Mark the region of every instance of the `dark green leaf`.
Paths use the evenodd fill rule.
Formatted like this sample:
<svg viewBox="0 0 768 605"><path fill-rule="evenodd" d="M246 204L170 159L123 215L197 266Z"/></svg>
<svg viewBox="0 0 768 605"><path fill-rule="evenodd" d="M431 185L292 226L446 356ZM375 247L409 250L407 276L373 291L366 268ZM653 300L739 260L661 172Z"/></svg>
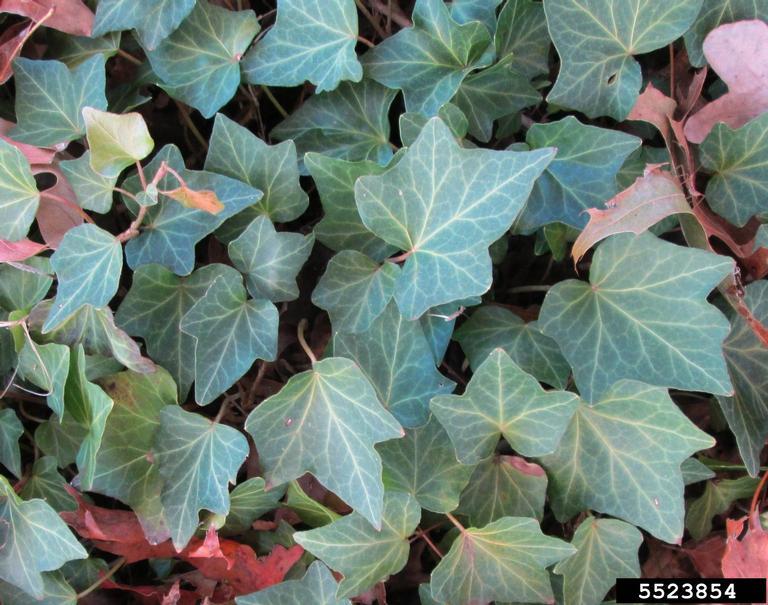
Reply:
<svg viewBox="0 0 768 605"><path fill-rule="evenodd" d="M0 463L14 475L18 478L22 477L21 456L18 441L24 432L24 428L13 409L9 408L0 410Z"/></svg>
<svg viewBox="0 0 768 605"><path fill-rule="evenodd" d="M690 504L686 516L685 526L695 540L700 540L706 537L712 530L712 517L728 512L735 500L750 499L758 486L759 481L751 477L745 476L735 479L726 479L718 481L708 481L705 486L704 493Z"/></svg>
<svg viewBox="0 0 768 605"><path fill-rule="evenodd" d="M143 45L149 49L153 49L165 38L175 30L195 6L195 0L154 0L151 5L144 5L133 0L100 0L97 7L92 36L99 36L112 31L135 29Z"/></svg>
<svg viewBox="0 0 768 605"><path fill-rule="evenodd" d="M266 513L278 507L279 503L285 492L285 487L275 487L266 492L264 479L260 477L253 477L237 485L230 493L230 509L224 525L221 529L222 534L240 534L249 529L254 521Z"/></svg>
<svg viewBox="0 0 768 605"><path fill-rule="evenodd" d="M31 474L27 478L19 494L25 500L36 498L46 501L56 512L73 511L78 508L78 504L74 497L67 491L68 483L59 473L57 469L58 464L56 458L49 456L43 456L35 461Z"/></svg>

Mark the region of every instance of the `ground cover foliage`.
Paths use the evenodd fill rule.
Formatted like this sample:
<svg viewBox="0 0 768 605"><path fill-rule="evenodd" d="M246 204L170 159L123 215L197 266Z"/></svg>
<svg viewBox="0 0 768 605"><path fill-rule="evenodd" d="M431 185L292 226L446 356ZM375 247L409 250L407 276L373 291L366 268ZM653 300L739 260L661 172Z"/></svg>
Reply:
<svg viewBox="0 0 768 605"><path fill-rule="evenodd" d="M768 4L752 0L100 0L0 1L0 464L0 601L12 605L51 603L421 604L550 603L593 605L611 599L616 577L764 577L768 556L761 500L768 421L768 76Z"/></svg>

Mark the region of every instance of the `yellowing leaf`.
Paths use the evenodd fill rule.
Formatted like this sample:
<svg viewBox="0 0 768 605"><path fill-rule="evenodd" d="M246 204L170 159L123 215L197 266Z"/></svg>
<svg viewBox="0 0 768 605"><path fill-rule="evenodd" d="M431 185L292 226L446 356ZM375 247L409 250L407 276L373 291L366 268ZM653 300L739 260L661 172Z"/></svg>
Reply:
<svg viewBox="0 0 768 605"><path fill-rule="evenodd" d="M90 150L90 160L92 169L105 177L117 177L122 170L147 156L154 149L154 142L141 115L137 113L117 114L101 111L92 107L86 107L81 111L85 121L86 135Z"/></svg>
<svg viewBox="0 0 768 605"><path fill-rule="evenodd" d="M165 195L179 202L185 207L204 211L213 214L217 214L225 208L214 191L208 190L194 190L185 185L182 185L175 189L161 192Z"/></svg>

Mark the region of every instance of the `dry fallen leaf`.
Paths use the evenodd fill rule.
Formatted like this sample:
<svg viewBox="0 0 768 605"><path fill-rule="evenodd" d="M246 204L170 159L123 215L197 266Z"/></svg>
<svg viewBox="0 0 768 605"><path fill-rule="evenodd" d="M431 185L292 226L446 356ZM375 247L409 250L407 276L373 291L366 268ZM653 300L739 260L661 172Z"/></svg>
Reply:
<svg viewBox="0 0 768 605"><path fill-rule="evenodd" d="M93 27L94 13L80 0L0 0L0 12L6 12L28 17L35 21L41 21L53 7L53 12L45 21L45 26L56 29L69 34L80 36L90 36Z"/></svg>
<svg viewBox="0 0 768 605"><path fill-rule="evenodd" d="M754 510L749 517L747 531L743 532L748 516L737 520L730 519L726 520L727 537L724 555L722 559L722 569L723 577L730 578L765 578L768 567L768 533L762 528L758 511Z"/></svg>

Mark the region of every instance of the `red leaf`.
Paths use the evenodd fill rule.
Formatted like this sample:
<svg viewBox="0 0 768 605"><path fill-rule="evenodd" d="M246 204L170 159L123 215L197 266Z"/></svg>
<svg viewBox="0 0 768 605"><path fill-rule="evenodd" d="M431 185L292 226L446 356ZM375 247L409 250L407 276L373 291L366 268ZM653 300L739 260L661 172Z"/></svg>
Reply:
<svg viewBox="0 0 768 605"><path fill-rule="evenodd" d="M645 90L639 96L628 117L629 120L636 120L648 122L656 127L662 135L664 139L668 149L671 149L671 133L670 122L677 105L675 101L654 87L652 83L649 83Z"/></svg>
<svg viewBox="0 0 768 605"><path fill-rule="evenodd" d="M8 27L0 36L0 84L4 83L13 75L12 66L12 62L19 54L25 42L30 35L33 24L29 22L21 22Z"/></svg>
<svg viewBox="0 0 768 605"><path fill-rule="evenodd" d="M56 153L55 150L37 147L29 144L19 142L12 139L6 134L16 125L12 122L0 118L0 139L18 148L26 157L30 164L38 164L45 165L51 163Z"/></svg>
<svg viewBox="0 0 768 605"><path fill-rule="evenodd" d="M194 605L198 602L199 596L196 592L180 589L178 581L169 588L165 586L135 586L118 583L108 580L101 585L101 589L127 591L133 593L138 601L146 605Z"/></svg>
<svg viewBox="0 0 768 605"><path fill-rule="evenodd" d="M92 31L94 15L88 7L80 0L0 0L0 12L7 12L31 18L35 21L41 21L53 7L53 13L44 21L44 25L73 35L84 36L90 36Z"/></svg>
<svg viewBox="0 0 768 605"><path fill-rule="evenodd" d="M41 252L48 247L44 244L40 244L27 239L23 239L18 241L13 242L5 240L0 240L0 262L17 262L25 260Z"/></svg>
<svg viewBox="0 0 768 605"><path fill-rule="evenodd" d="M688 543L683 549L702 578L717 578L722 577L721 562L725 548L725 539L721 536L717 535L696 543Z"/></svg>
<svg viewBox="0 0 768 605"><path fill-rule="evenodd" d="M749 518L748 528L740 540L747 517L736 520L730 519L726 520L727 537L724 555L722 559L722 569L723 577L734 578L765 578L768 567L768 533L762 528L758 513L755 509Z"/></svg>

